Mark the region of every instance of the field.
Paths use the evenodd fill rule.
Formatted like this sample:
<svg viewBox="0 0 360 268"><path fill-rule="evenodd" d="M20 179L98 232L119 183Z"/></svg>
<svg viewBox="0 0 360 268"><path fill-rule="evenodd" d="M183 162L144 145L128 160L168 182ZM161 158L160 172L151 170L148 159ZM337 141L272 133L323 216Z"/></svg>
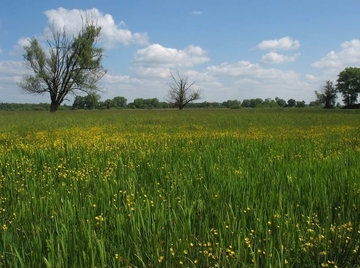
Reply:
<svg viewBox="0 0 360 268"><path fill-rule="evenodd" d="M36 112L0 112L0 266L9 267L282 267L360 267L360 112L336 110L330 111L305 109L242 110L127 111L129 110Z"/></svg>

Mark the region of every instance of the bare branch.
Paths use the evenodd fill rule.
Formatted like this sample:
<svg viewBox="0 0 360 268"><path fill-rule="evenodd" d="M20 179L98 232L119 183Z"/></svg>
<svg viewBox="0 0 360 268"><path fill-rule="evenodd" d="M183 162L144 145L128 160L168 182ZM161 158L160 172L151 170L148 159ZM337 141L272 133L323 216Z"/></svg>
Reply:
<svg viewBox="0 0 360 268"><path fill-rule="evenodd" d="M179 108L179 110L182 110L188 103L201 98L201 89L195 90L193 88L195 82L189 83L188 81L188 77L186 76L181 76L179 72L177 70L177 78L174 76L172 72L170 72L171 77L174 83L170 84L170 89L168 93L168 102L172 103L174 106Z"/></svg>

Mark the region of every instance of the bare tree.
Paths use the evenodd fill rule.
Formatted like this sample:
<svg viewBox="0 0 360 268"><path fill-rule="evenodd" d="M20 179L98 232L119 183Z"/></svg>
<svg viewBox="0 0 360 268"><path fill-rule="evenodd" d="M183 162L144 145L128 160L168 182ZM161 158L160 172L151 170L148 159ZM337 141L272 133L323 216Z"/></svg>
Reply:
<svg viewBox="0 0 360 268"><path fill-rule="evenodd" d="M96 46L99 39L101 28L97 24L95 18L90 14L85 14L85 16L80 15L82 19L82 28L75 37L69 39L64 28L56 30L52 27L51 31L52 35L51 38L47 38L48 53L46 53L40 45L37 39L32 38L29 45L24 47L25 51L23 56L25 63L33 73L32 75L24 75L22 82L18 83L19 87L26 93L36 95L50 94L51 103L50 111L55 113L68 94L72 94L76 95L77 92L84 92L88 94L100 91L96 83L105 75L106 71L101 64L103 56L103 49Z"/></svg>
<svg viewBox="0 0 360 268"><path fill-rule="evenodd" d="M188 77L186 76L181 76L177 70L177 78L174 76L172 72L170 72L173 82L170 86L171 89L169 90L168 94L168 98L167 100L175 106L179 108L179 110L182 110L188 103L201 98L201 89L196 89L198 90L193 89L193 84L194 86L195 82L189 83L188 81Z"/></svg>

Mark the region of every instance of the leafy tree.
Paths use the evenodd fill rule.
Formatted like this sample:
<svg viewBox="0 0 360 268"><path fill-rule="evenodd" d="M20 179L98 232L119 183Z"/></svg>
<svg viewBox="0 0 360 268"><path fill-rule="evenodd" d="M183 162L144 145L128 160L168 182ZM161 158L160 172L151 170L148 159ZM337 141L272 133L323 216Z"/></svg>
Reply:
<svg viewBox="0 0 360 268"><path fill-rule="evenodd" d="M116 96L118 97L114 97L113 100L116 104L116 107L122 108L126 108L127 103L127 99L126 98L121 96Z"/></svg>
<svg viewBox="0 0 360 268"><path fill-rule="evenodd" d="M105 108L108 109L112 108L117 107L117 105L116 101L113 100L115 99L107 99L103 102L104 110Z"/></svg>
<svg viewBox="0 0 360 268"><path fill-rule="evenodd" d="M89 93L85 98L85 105L86 109L93 110L98 107L98 103L101 97L100 95L93 92L91 93Z"/></svg>
<svg viewBox="0 0 360 268"><path fill-rule="evenodd" d="M134 99L133 103L135 107L135 108L139 109L143 109L144 107L144 102L143 98L138 98Z"/></svg>
<svg viewBox="0 0 360 268"><path fill-rule="evenodd" d="M322 103L320 103L320 102L316 100L317 101L312 101L309 103L309 107L317 107L322 105Z"/></svg>
<svg viewBox="0 0 360 268"><path fill-rule="evenodd" d="M24 75L22 81L18 84L24 93L38 95L49 94L51 102L50 111L55 113L68 94L75 94L78 90L89 94L98 91L97 82L103 77L106 72L101 64L103 56L103 49L96 46L100 33L101 29L90 15L86 14L85 18L82 17L83 24L81 29L76 36L70 39L67 35L64 27L58 30L52 29L52 37L47 39L48 51L46 52L40 45L36 38L32 38L29 45L24 47L25 51L23 56L25 64L32 70L33 75Z"/></svg>
<svg viewBox="0 0 360 268"><path fill-rule="evenodd" d="M235 100L228 100L225 102L223 102L221 106L228 108L235 109L240 108L241 103L239 102L241 101Z"/></svg>
<svg viewBox="0 0 360 268"><path fill-rule="evenodd" d="M160 103L158 99L156 98L152 98L151 100L150 98L149 108L158 108L160 107Z"/></svg>
<svg viewBox="0 0 360 268"><path fill-rule="evenodd" d="M250 99L250 107L255 108L263 103L263 100L260 98L256 98L254 99Z"/></svg>
<svg viewBox="0 0 360 268"><path fill-rule="evenodd" d="M241 107L247 108L251 107L251 101L248 99L244 99L241 104Z"/></svg>
<svg viewBox="0 0 360 268"><path fill-rule="evenodd" d="M285 106L290 107L295 107L296 105L296 100L294 99L290 99L287 101L287 105Z"/></svg>
<svg viewBox="0 0 360 268"><path fill-rule="evenodd" d="M83 96L76 96L73 103L72 108L73 109L84 109L85 107L85 97Z"/></svg>
<svg viewBox="0 0 360 268"><path fill-rule="evenodd" d="M279 107L278 103L274 100L270 98L268 98L262 103L261 107L268 107L270 108Z"/></svg>
<svg viewBox="0 0 360 268"><path fill-rule="evenodd" d="M177 74L177 78L170 72L173 82L170 86L171 89L169 90L168 95L168 101L174 105L174 106L179 108L179 110L182 110L188 103L201 98L201 90L199 89L195 90L194 91L193 86L196 82L189 83L188 81L188 77L182 76L181 77L178 71Z"/></svg>
<svg viewBox="0 0 360 268"><path fill-rule="evenodd" d="M134 99L134 102L128 105L131 106L129 107L133 106L138 109L147 109L158 108L160 107L160 103L158 99L156 98L150 98L146 99L140 98L136 98L138 99Z"/></svg>
<svg viewBox="0 0 360 268"><path fill-rule="evenodd" d="M162 101L164 102L159 102L159 108L165 108L163 109L170 108L170 106L168 102Z"/></svg>
<svg viewBox="0 0 360 268"><path fill-rule="evenodd" d="M343 98L343 102L344 102L346 107L350 108L354 107L357 101L358 94L360 91L360 68L354 67L348 67L339 73L336 86L336 89L342 94Z"/></svg>
<svg viewBox="0 0 360 268"><path fill-rule="evenodd" d="M329 109L334 108L335 103L337 98L337 91L333 84L333 82L328 80L324 86L322 88L320 92L315 91L315 92L317 98L316 102L323 104L325 109Z"/></svg>
<svg viewBox="0 0 360 268"><path fill-rule="evenodd" d="M287 103L284 99L281 99L277 97L275 99L276 103L277 101L278 106L283 107L284 107L288 104Z"/></svg>
<svg viewBox="0 0 360 268"><path fill-rule="evenodd" d="M296 101L296 106L297 108L301 108L306 107L306 103L303 99L303 101Z"/></svg>

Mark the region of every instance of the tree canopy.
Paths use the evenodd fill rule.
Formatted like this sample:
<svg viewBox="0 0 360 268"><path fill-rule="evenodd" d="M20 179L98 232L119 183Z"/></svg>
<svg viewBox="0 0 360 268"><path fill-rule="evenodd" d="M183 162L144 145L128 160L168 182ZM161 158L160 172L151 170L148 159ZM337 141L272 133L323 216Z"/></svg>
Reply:
<svg viewBox="0 0 360 268"><path fill-rule="evenodd" d="M51 102L50 107L50 112L55 112L64 100L68 94L75 94L80 91L89 94L99 91L97 84L106 72L101 63L103 56L103 49L96 46L101 31L101 27L97 26L96 23L88 13L83 19L83 24L81 29L75 37L69 38L66 33L65 27L56 31L53 27L51 31L52 36L46 40L48 51L44 50L36 38L31 39L29 45L24 47L25 51L23 56L25 63L33 73L32 75L24 75L22 81L18 84L24 93L38 95L49 94Z"/></svg>
<svg viewBox="0 0 360 268"><path fill-rule="evenodd" d="M342 94L344 103L347 108L353 108L357 102L357 98L360 91L360 68L354 67L348 67L339 73L336 86L336 89Z"/></svg>
<svg viewBox="0 0 360 268"><path fill-rule="evenodd" d="M337 91L333 84L333 82L328 80L322 88L320 92L315 91L316 96L317 98L316 102L320 103L325 106L324 107L325 109L329 109L334 108L337 97Z"/></svg>

